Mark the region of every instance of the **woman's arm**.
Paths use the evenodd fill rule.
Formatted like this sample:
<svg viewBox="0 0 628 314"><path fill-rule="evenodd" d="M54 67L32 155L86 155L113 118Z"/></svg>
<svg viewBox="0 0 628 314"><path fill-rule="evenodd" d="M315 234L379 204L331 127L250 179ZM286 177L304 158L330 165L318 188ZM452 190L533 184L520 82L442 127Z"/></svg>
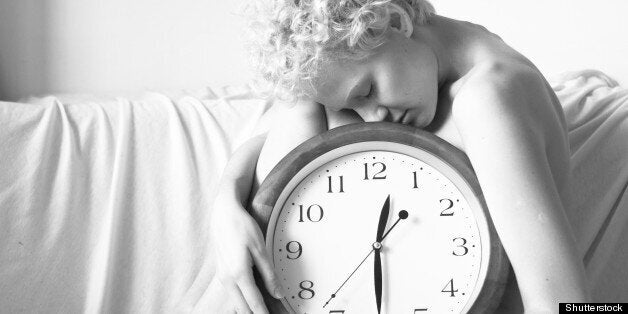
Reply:
<svg viewBox="0 0 628 314"><path fill-rule="evenodd" d="M559 302L583 302L587 300L586 284L583 264L575 245L575 240L567 220L555 178L559 169L552 168L550 160L566 156L561 162L569 164L568 155L561 147L550 146L560 142L565 133L559 125L559 116L552 106L550 95L538 73L530 69L499 67L491 67L468 81L457 95L452 111L454 120L462 138L463 144L477 175L498 234L509 257L519 284L525 310L529 313L555 313Z"/></svg>
<svg viewBox="0 0 628 314"><path fill-rule="evenodd" d="M279 104L281 109L276 112L269 127L268 137L260 154L256 169L256 185L261 182L278 162L293 149L310 138L327 130L327 124L325 110L320 104L308 101L299 101L293 105L287 105Z"/></svg>
<svg viewBox="0 0 628 314"><path fill-rule="evenodd" d="M319 104L299 102L293 106L278 104L265 115L255 132L257 135L240 146L231 157L223 172L215 201L210 227L210 236L216 260L216 277L229 298L232 308L239 313L268 313L261 294L254 282L252 270L254 264L260 272L267 290L276 297L281 297L282 292L269 259L266 253L262 231L246 210L247 201L254 192L255 188L281 158L297 145L311 137L325 130L324 112ZM202 300L196 304L207 304ZM195 310L201 312L205 310L200 308Z"/></svg>
<svg viewBox="0 0 628 314"><path fill-rule="evenodd" d="M256 265L261 274L267 290L278 298L282 296L281 289L265 251L265 247L261 231L251 216L247 213L245 206L253 179L256 162L266 138L266 134L261 134L249 140L239 147L232 156L223 172L214 205L210 226L210 240L216 264L215 276L228 296L234 310L238 312L268 313L261 294L257 287L253 278L252 266ZM197 308L195 312L202 312L208 310ZM207 304L202 300L196 304Z"/></svg>

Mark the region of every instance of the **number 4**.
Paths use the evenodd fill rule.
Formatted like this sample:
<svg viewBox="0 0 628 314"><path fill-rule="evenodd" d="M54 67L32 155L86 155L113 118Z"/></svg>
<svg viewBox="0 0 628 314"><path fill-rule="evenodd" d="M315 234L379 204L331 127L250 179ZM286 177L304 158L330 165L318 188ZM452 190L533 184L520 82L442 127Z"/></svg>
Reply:
<svg viewBox="0 0 628 314"><path fill-rule="evenodd" d="M454 291L454 287L453 278L452 278L441 291L442 292L446 293L448 292L450 293L450 297L455 297L455 292L458 292L458 289L455 289ZM448 286L450 290L444 290L448 288Z"/></svg>

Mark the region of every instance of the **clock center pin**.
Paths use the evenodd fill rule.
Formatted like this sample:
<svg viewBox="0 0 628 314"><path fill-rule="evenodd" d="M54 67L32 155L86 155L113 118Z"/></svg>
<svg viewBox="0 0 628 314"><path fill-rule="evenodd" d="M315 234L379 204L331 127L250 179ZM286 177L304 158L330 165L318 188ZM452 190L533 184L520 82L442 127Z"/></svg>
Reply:
<svg viewBox="0 0 628 314"><path fill-rule="evenodd" d="M372 246L374 248L372 249L379 250L382 248L382 244L379 242L374 242Z"/></svg>

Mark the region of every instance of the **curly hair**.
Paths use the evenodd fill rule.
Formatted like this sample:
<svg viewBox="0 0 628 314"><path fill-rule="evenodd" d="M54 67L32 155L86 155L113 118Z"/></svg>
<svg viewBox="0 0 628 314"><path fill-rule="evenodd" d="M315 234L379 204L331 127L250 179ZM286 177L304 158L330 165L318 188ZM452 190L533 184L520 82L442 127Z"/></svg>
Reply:
<svg viewBox="0 0 628 314"><path fill-rule="evenodd" d="M415 25L425 24L430 14L434 13L434 7L426 0L252 0L248 9L251 51L254 64L257 69L258 83L262 82L263 90L272 96L288 99L293 99L306 95L303 83L313 84L319 63L332 57L338 59L345 58L358 59L368 56L369 52L383 43L391 21L388 5L392 2L407 11Z"/></svg>

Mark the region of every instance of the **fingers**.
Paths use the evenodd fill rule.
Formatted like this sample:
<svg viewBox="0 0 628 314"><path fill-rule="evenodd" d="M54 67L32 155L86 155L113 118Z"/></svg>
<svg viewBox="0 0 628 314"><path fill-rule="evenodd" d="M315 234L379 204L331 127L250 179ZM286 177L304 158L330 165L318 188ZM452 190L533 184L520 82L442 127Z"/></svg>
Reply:
<svg viewBox="0 0 628 314"><path fill-rule="evenodd" d="M223 232L216 235L218 240L215 249L218 258L216 276L228 294L233 308L239 313L267 314L268 310L265 305L262 294L256 284L253 274L253 267L256 266L260 273L266 287L270 294L281 298L281 288L276 279L271 261L267 257L265 253L265 245L262 233L251 216L241 215L233 219L237 227L231 228L224 228Z"/></svg>
<svg viewBox="0 0 628 314"><path fill-rule="evenodd" d="M264 303L263 298L259 290L254 281L251 268L248 273L240 278L237 282L239 288L244 298L248 304L250 309L256 314L269 314Z"/></svg>
<svg viewBox="0 0 628 314"><path fill-rule="evenodd" d="M230 294L220 280L214 280L209 283L199 300L191 301L195 303L191 307L177 307L176 313L204 314L211 313L237 314L236 309L231 299Z"/></svg>
<svg viewBox="0 0 628 314"><path fill-rule="evenodd" d="M232 281L230 282L223 282L222 284L229 296L232 304L234 308L238 314L246 314L251 313L251 310L238 286Z"/></svg>
<svg viewBox="0 0 628 314"><path fill-rule="evenodd" d="M254 242L249 244L249 248L234 254L233 258L234 262L222 263L219 271L220 281L228 292L230 298L234 307L238 314L243 313L268 314L262 295L255 282L253 275L253 264L251 251L259 251L259 246Z"/></svg>
<svg viewBox="0 0 628 314"><path fill-rule="evenodd" d="M238 314L243 313L268 314L268 311L263 300L263 298L253 278L252 269L248 268L221 280L220 281L227 292L234 308Z"/></svg>
<svg viewBox="0 0 628 314"><path fill-rule="evenodd" d="M262 277L267 290L271 295L278 299L283 298L283 294L281 285L279 284L275 274L274 269L268 257L265 253L263 242L261 240L250 250L255 263ZM259 232L259 239L261 238L261 232Z"/></svg>
<svg viewBox="0 0 628 314"><path fill-rule="evenodd" d="M278 283L273 267L265 254L261 252L254 252L253 255L255 262L264 282L266 288L269 293L274 297L278 299L283 298L282 286Z"/></svg>

